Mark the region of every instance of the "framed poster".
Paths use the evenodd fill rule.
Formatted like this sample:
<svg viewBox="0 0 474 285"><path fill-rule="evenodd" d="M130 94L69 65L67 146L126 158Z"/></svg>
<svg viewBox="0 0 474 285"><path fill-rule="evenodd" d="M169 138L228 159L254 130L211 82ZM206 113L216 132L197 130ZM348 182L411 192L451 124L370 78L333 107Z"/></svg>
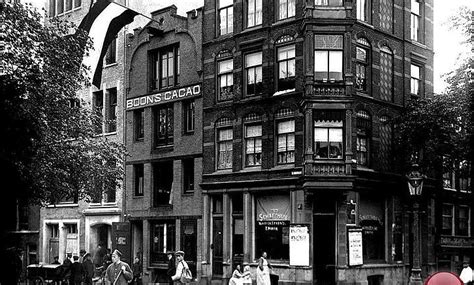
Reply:
<svg viewBox="0 0 474 285"><path fill-rule="evenodd" d="M309 225L299 224L290 224L289 236L290 258L290 265L297 266L309 266L309 254L310 250L309 245Z"/></svg>
<svg viewBox="0 0 474 285"><path fill-rule="evenodd" d="M362 265L363 263L363 248L362 233L362 229L360 228L348 228L348 260L349 266L353 266Z"/></svg>

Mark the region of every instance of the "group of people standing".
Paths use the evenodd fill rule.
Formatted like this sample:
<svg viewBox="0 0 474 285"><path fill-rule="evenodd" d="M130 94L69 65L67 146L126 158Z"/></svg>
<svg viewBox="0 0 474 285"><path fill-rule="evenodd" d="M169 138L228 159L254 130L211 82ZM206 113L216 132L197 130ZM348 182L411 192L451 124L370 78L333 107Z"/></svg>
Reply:
<svg viewBox="0 0 474 285"><path fill-rule="evenodd" d="M73 256L69 252L61 267L62 269L63 278L70 284L78 285L85 284L92 284L92 279L94 275L94 265L92 262L90 253L87 253L83 250L80 251L80 256ZM59 264L59 257L55 256L53 264Z"/></svg>
<svg viewBox="0 0 474 285"><path fill-rule="evenodd" d="M259 259L258 264L256 271L256 279L257 285L271 285L270 275L272 267L270 263L267 259L267 253L264 251ZM252 279L250 271L250 268L247 264L244 268L244 270L242 273L241 270L240 265L236 265L236 267L228 284L231 285L252 284Z"/></svg>

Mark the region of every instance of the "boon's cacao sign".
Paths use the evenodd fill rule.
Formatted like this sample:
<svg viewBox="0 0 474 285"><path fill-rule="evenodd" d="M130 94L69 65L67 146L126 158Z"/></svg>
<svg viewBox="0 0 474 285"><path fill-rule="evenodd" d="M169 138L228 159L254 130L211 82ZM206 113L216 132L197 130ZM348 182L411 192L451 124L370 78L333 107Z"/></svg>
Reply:
<svg viewBox="0 0 474 285"><path fill-rule="evenodd" d="M200 84L186 87L175 89L153 94L143 96L135 98L127 99L126 104L126 110L128 110L150 106L172 102L182 100L187 98L200 96L202 92Z"/></svg>

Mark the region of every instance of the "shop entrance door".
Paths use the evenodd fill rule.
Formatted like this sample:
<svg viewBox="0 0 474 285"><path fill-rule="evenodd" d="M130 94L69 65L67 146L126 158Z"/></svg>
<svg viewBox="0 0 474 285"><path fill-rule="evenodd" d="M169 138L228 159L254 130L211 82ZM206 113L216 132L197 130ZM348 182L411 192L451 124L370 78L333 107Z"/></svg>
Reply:
<svg viewBox="0 0 474 285"><path fill-rule="evenodd" d="M213 278L222 278L223 272L223 234L223 221L221 217L213 217L213 232L212 255L212 272Z"/></svg>
<svg viewBox="0 0 474 285"><path fill-rule="evenodd" d="M314 235L313 243L314 257L314 262L313 283L320 285L331 285L335 284L335 213L315 213L313 219L314 225L313 229Z"/></svg>

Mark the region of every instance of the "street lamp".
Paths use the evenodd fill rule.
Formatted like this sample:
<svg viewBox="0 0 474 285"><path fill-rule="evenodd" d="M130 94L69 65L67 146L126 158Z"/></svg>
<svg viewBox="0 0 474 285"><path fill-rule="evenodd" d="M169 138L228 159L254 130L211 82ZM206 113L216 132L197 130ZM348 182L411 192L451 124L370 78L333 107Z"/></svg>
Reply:
<svg viewBox="0 0 474 285"><path fill-rule="evenodd" d="M411 172L406 175L408 181L408 185L410 196L413 197L413 232L414 230L413 242L412 260L413 260L410 276L409 285L422 285L421 270L421 256L420 233L421 231L419 221L419 207L418 198L422 195L423 182L426 176L422 174L419 170L419 166L416 162L412 164L412 168Z"/></svg>

